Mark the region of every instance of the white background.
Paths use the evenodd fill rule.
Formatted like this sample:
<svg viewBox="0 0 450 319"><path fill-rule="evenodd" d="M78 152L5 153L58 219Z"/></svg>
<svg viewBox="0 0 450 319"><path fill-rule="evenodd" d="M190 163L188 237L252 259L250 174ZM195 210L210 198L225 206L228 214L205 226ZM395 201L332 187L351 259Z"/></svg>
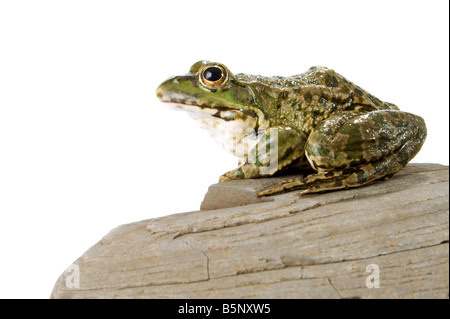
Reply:
<svg viewBox="0 0 450 319"><path fill-rule="evenodd" d="M410 1L230 1L0 1L0 298L48 298L56 279L77 258L109 231L118 225L179 212L197 210L209 185L215 183L221 174L236 167L237 159L226 153L184 113L173 111L155 98L155 87L169 76L186 73L194 62L203 59L222 62L234 72L267 75L290 75L305 72L311 65L323 65L331 68L381 99L397 104L401 109L424 117L428 126L428 139L414 161L448 164L449 108L449 9L447 0Z"/></svg>

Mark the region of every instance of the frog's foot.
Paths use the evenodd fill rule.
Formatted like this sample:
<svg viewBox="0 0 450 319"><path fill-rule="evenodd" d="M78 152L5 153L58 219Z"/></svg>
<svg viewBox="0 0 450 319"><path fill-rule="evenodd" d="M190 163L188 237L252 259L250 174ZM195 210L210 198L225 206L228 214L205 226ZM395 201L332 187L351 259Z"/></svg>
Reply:
<svg viewBox="0 0 450 319"><path fill-rule="evenodd" d="M361 186L363 184L358 179L358 175L363 176L368 168L369 169L372 164L368 165L365 165L358 170L352 169L341 170L332 172L320 173L308 175L308 177L291 179L282 181L279 186L261 191L257 194L258 197L278 194L289 191L304 189L301 194L315 193L353 187Z"/></svg>
<svg viewBox="0 0 450 319"><path fill-rule="evenodd" d="M246 165L244 164L239 167L220 176L219 181L219 183L227 181L241 179L250 178L254 178L258 177L258 170L250 165Z"/></svg>
<svg viewBox="0 0 450 319"><path fill-rule="evenodd" d="M281 181L281 184L293 184L298 183L298 185L304 185L311 184L317 181L328 179L336 177L341 176L343 175L343 171L332 171L330 172L324 172L315 174L311 174L304 177L289 179Z"/></svg>
<svg viewBox="0 0 450 319"><path fill-rule="evenodd" d="M261 191L257 194L258 197L263 196L273 195L289 191L300 189L306 189L301 193L312 192L310 189L319 185L325 186L327 184L332 184L337 182L345 176L343 171L335 171L333 172L327 172L323 173L311 174L305 177L289 179L281 181L279 186L268 189ZM329 189L324 189L321 191L328 190ZM320 190L315 191L319 192ZM348 175L348 169L347 172Z"/></svg>
<svg viewBox="0 0 450 319"><path fill-rule="evenodd" d="M232 177L235 176L235 173L231 173L234 171L229 171L231 172L228 172L224 174L219 177L219 183L225 182L228 181L235 179L235 178Z"/></svg>
<svg viewBox="0 0 450 319"><path fill-rule="evenodd" d="M342 174L338 174L328 179L317 180L317 181L307 184L307 188L300 194L316 193L319 192L357 187L370 183L377 180L385 180L389 179L404 166L404 165L399 162L396 154L393 154L377 161L360 166L359 168L350 173L350 170L346 170L342 171Z"/></svg>

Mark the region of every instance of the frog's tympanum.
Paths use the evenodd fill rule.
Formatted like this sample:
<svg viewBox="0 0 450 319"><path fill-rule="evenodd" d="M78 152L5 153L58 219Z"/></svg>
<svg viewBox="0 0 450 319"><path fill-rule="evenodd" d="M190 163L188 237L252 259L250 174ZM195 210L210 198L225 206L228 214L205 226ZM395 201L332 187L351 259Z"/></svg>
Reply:
<svg viewBox="0 0 450 319"><path fill-rule="evenodd" d="M198 120L224 148L231 151L240 158L239 167L221 176L220 181L271 176L279 172L298 169L311 174L301 174L299 178L285 180L277 187L261 191L258 196L268 195L301 188L307 193L356 187L381 179L389 178L403 167L418 153L426 138L426 126L422 117L402 111L394 104L382 101L335 72L325 67L312 67L305 73L288 77L267 77L232 73L224 64L201 61L194 64L187 74L170 78L158 87L156 93L159 99L185 111Z"/></svg>

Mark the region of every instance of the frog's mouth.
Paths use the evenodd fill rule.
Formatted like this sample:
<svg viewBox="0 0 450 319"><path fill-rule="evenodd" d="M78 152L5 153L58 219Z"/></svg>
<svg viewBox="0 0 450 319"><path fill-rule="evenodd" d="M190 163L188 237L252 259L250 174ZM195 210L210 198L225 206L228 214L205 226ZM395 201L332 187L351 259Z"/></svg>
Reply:
<svg viewBox="0 0 450 319"><path fill-rule="evenodd" d="M164 93L158 90L157 95L160 101L166 104L176 110L181 110L187 112L192 116L197 118L198 117L209 116L229 122L229 121L240 120L246 121L250 117L258 120L258 116L254 111L239 108L235 108L219 105L215 105L199 104L195 97L187 96L174 92L170 92L171 94Z"/></svg>

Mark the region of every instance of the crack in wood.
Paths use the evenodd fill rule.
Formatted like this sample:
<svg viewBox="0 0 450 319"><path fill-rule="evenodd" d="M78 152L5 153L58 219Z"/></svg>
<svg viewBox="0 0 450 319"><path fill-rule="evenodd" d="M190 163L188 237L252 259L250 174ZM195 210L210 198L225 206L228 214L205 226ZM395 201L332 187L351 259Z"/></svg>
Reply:
<svg viewBox="0 0 450 319"><path fill-rule="evenodd" d="M210 279L209 266L209 262L210 262L209 258L205 252L205 251L202 250L194 247L188 242L186 240L185 243L186 244L193 249L203 254L203 255L206 259L206 267L207 279L205 281L211 280Z"/></svg>
<svg viewBox="0 0 450 319"><path fill-rule="evenodd" d="M342 297L338 290L336 288L333 284L329 276L327 276L327 279L329 283L334 290L338 295L341 300L342 298Z"/></svg>

